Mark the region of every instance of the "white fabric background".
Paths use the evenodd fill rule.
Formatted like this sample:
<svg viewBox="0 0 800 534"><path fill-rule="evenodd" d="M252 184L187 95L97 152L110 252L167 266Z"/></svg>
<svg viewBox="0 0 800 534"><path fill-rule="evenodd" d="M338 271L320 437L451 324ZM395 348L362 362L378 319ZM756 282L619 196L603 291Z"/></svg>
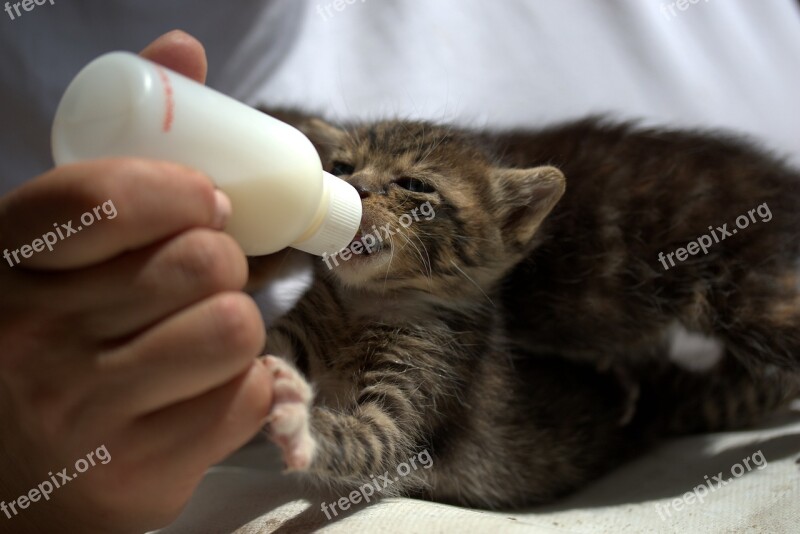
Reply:
<svg viewBox="0 0 800 534"><path fill-rule="evenodd" d="M326 19L315 10L333 1L272 0L56 0L12 22L0 11L0 194L49 167L48 131L57 100L73 73L101 52L117 49L138 50L158 34L177 26L198 35L209 47L210 84L252 104L293 105L343 118L418 117L489 127L532 126L601 111L652 123L729 128L752 135L768 146L800 163L800 10L795 0L701 0L669 21L660 10L667 0L357 0ZM795 416L761 431L704 436L675 442L625 468L550 511L519 514L490 514L401 499L383 503L326 526L329 532L797 532L800 496L793 457L800 448L800 427ZM168 532L301 532L320 525L321 514L301 513L307 506L318 508L320 499L294 500L303 494L295 482L279 474L262 448L253 446L211 472L183 517ZM761 446L771 467L744 477L703 505L695 505L670 523L662 523L651 506L687 492L707 475L727 468ZM295 278L260 296L266 308L303 286Z"/></svg>
<svg viewBox="0 0 800 534"><path fill-rule="evenodd" d="M333 534L370 533L403 534L409 533L580 534L718 534L797 534L800 530L800 465L794 463L800 449L800 403L793 415L777 417L752 431L723 433L675 440L634 461L553 506L510 512L485 512L408 499L388 499L328 521L320 509L322 503L337 500L340 495L327 495L305 487L295 478L280 474L280 458L270 445L255 443L211 470L181 518L158 534L228 533L251 534L273 533L290 534L318 531ZM685 494L721 472L731 482L709 494L702 503L690 504L662 520L656 509ZM766 462L764 469L755 468L734 479L730 469L760 450Z"/></svg>
<svg viewBox="0 0 800 534"><path fill-rule="evenodd" d="M390 115L443 119L492 127L536 125L590 113L611 112L620 117L646 118L649 122L729 128L753 134L781 152L800 156L800 8L794 0L701 0L670 20L662 13L660 0L523 0L491 1L479 0L357 0L327 20L314 9L329 2L312 3L300 42L279 71L257 95L265 101L311 107L335 116L372 118Z"/></svg>

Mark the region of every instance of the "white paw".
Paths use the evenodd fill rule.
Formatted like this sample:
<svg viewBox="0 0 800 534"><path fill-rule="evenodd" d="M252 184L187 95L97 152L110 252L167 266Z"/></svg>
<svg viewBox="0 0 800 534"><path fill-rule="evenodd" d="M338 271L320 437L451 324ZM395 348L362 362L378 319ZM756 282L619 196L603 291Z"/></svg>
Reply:
<svg viewBox="0 0 800 534"><path fill-rule="evenodd" d="M264 363L274 376L272 409L268 417L269 435L271 440L281 448L284 462L288 471L300 471L309 469L317 446L310 433L310 408L313 398L312 389L302 376L286 361L278 357L267 356Z"/></svg>

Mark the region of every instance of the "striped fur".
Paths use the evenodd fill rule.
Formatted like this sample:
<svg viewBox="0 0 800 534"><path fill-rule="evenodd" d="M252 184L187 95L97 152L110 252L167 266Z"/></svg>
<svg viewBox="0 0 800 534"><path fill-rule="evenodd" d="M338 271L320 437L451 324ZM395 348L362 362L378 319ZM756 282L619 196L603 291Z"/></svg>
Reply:
<svg viewBox="0 0 800 534"><path fill-rule="evenodd" d="M570 491L662 436L750 425L800 393L800 286L796 268L800 250L800 176L794 171L738 141L679 132L648 131L591 120L537 132L477 133L419 123L392 121L343 130L298 114L277 114L295 123L313 139L328 170L350 170L341 177L361 191L364 207L361 234L390 223L428 201L436 214L388 237L378 253L356 256L330 269L317 258L315 283L294 309L270 328L268 351L291 360L314 387L316 396L309 420L316 451L306 469L311 480L347 491L389 471L423 449L433 454L434 468L414 471L385 490L387 494L413 495L463 505L500 509L543 502ZM657 263L657 254L701 235L708 224L721 224L767 200L774 220L748 229L717 250L665 272ZM722 339L727 356L705 373L691 373L668 361L665 334L675 324ZM408 178L420 180L427 190L408 190Z"/></svg>

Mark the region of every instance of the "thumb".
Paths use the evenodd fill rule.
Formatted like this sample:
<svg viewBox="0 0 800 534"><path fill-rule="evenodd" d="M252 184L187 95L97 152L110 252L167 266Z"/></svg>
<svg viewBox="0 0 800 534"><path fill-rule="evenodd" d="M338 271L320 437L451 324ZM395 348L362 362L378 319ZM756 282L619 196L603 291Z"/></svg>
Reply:
<svg viewBox="0 0 800 534"><path fill-rule="evenodd" d="M196 39L190 35L180 30L174 30L163 35L154 41L141 51L140 56L160 64L172 70L204 84L207 72L207 60L203 45Z"/></svg>

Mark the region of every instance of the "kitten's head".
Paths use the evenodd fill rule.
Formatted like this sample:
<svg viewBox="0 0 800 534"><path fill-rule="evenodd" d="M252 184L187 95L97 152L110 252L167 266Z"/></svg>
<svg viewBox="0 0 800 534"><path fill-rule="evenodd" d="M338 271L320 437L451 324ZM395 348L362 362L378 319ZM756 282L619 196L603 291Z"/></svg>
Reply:
<svg viewBox="0 0 800 534"><path fill-rule="evenodd" d="M488 290L535 246L537 229L564 192L565 180L560 171L548 165L524 170L496 165L472 134L419 122L389 121L343 130L317 119L311 119L298 125L317 147L326 170L353 185L362 196L363 214L359 232L348 248L336 255L320 259L328 272L344 285L379 291L412 288L445 296Z"/></svg>

